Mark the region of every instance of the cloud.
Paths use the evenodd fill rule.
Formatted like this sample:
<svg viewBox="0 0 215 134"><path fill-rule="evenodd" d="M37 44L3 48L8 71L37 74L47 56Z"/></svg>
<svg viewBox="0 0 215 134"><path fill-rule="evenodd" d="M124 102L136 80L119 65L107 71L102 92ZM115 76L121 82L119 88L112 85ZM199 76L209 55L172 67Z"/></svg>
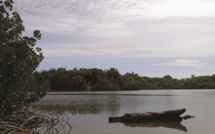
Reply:
<svg viewBox="0 0 215 134"><path fill-rule="evenodd" d="M164 0L166 1L160 0L158 0L151 3L148 3L147 8L147 12L146 16L150 18L159 18L176 17L174 16L181 17L195 17L199 18L203 17L203 18L207 17L212 18L214 17L215 10L214 12L213 7L215 5L215 1L194 0Z"/></svg>
<svg viewBox="0 0 215 134"><path fill-rule="evenodd" d="M114 54L115 55L118 55L122 53L120 51L110 50L105 49L97 50L96 49L94 50L89 51L82 49L83 50L79 49L58 49L54 48L52 49L44 49L44 51L43 51L46 57L50 57L54 58L55 56L55 58L60 57L64 58L79 57L79 58L82 57L86 57L90 58L90 57L94 56L93 58L97 57L95 56L107 55L111 55L112 58Z"/></svg>
<svg viewBox="0 0 215 134"><path fill-rule="evenodd" d="M94 26L89 29L86 30L86 34L90 36L102 37L109 38L127 37L131 35L132 34L127 28L122 25L111 23L109 24L98 24Z"/></svg>
<svg viewBox="0 0 215 134"><path fill-rule="evenodd" d="M206 68L205 64L200 61L201 60L191 59L177 59L167 62L165 62L161 64L158 65L161 66L175 66L190 67L195 67L202 68Z"/></svg>
<svg viewBox="0 0 215 134"><path fill-rule="evenodd" d="M42 66L51 60L52 65L67 65L69 61L77 61L76 66L84 65L88 60L93 61L117 61L125 61L121 69L129 70L131 65L138 64L141 68L136 67L135 69L141 71L144 66L139 64L138 61L134 64L135 59L142 59L141 63L148 58L156 59L165 58L161 62L151 63L147 64L149 69L147 74L154 73L159 73L153 70L163 71L164 68L192 68L191 72L194 66L196 70L202 73L207 66L215 66L211 63L205 62L207 58L214 59L215 42L214 38L215 32L214 22L215 24L215 1L211 0L64 0L14 0L15 4L14 9L20 13L25 25L27 35L32 36L32 30L39 29L42 33L42 39L36 44L43 49L46 58ZM110 66L113 62L104 62L103 66ZM215 72L212 68L209 72ZM163 75L168 73L162 72ZM178 72L173 69L173 72ZM200 58L206 58L203 60Z"/></svg>
<svg viewBox="0 0 215 134"><path fill-rule="evenodd" d="M209 18L215 18L215 13L214 9L215 1L189 0L140 0L123 0L119 1L113 0L68 0L64 1L54 0L15 0L15 9L17 10L24 16L25 22L31 29L37 28L49 32L55 32L79 30L81 28L93 30L98 30L98 27L94 26L99 25L103 28L101 25L105 25L114 23L115 26L121 27L129 22L141 19L161 19L173 17L178 17ZM110 27L109 26L110 30L114 27Z"/></svg>

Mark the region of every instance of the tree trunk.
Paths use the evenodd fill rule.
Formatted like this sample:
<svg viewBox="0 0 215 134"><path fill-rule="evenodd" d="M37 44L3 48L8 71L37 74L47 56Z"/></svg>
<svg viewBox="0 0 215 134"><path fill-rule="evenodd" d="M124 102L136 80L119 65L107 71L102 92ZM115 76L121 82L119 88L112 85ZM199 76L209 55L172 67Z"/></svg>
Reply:
<svg viewBox="0 0 215 134"><path fill-rule="evenodd" d="M109 121L110 123L115 122L145 122L162 121L172 121L181 122L183 118L184 117L180 117L181 113L182 114L187 110L185 109L181 109L177 110L174 110L158 112L154 112L138 113L133 113L125 114L124 116L118 117L109 117Z"/></svg>

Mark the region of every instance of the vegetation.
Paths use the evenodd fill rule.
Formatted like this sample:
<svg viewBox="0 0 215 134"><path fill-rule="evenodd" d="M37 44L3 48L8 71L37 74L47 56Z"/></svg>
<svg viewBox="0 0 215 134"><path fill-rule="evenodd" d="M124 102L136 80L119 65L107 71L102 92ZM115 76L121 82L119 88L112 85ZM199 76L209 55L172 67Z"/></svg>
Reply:
<svg viewBox="0 0 215 134"><path fill-rule="evenodd" d="M21 36L25 28L22 20L18 13L12 11L13 7L13 0L6 0L4 1L0 1L0 120L4 119L15 111L25 106L34 101L39 100L39 98L45 95L45 90L49 87L44 81L39 84L38 83L33 76L32 73L38 66L43 59L43 55L41 51L41 48L35 47L36 42L41 39L41 34L39 30L35 30L33 33L33 37Z"/></svg>
<svg viewBox="0 0 215 134"><path fill-rule="evenodd" d="M0 130L1 134L41 134L66 133L70 133L71 129L71 127L69 123L68 124L69 119L66 115L66 117L57 115L58 114L50 113L45 113L47 114L42 113L39 111L29 108L24 108L15 112L7 118L5 119L8 121L2 121L0 124Z"/></svg>
<svg viewBox="0 0 215 134"><path fill-rule="evenodd" d="M190 79L189 79L186 81L184 86L188 89L215 89L215 74L211 76L204 76L196 77L194 76Z"/></svg>
<svg viewBox="0 0 215 134"><path fill-rule="evenodd" d="M203 76L195 77L193 74L191 78L183 79L175 79L168 75L167 75L162 78L157 78L143 77L133 73L127 73L123 75L119 74L118 70L114 68L110 68L109 70L103 70L95 68L91 69L85 69L83 68L79 69L75 68L72 70L67 70L64 68L60 68L56 69L52 69L44 71L38 72L37 71L33 73L34 76L40 83L44 81L49 81L50 85L50 91L96 91L101 90L105 91L118 90L129 90L152 89L215 89L215 75L209 76Z"/></svg>

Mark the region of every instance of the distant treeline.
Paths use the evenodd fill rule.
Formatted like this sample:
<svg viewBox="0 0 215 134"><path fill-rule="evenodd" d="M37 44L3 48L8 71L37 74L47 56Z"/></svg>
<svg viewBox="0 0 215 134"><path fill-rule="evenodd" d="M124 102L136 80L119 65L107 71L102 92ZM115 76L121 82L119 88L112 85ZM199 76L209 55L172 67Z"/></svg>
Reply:
<svg viewBox="0 0 215 134"><path fill-rule="evenodd" d="M64 68L59 68L57 69L52 69L48 70L39 72L34 72L34 76L38 83L44 83L44 81L48 82L50 87L50 91L97 91L126 90L130 90L153 89L215 89L215 74L211 76L203 76L195 77L193 74L191 78L181 79L175 79L168 75L161 78L153 78L140 76L137 74L131 73L127 73L123 75L120 74L117 69L111 68L108 70L104 70L95 68L91 69L87 69L83 68L79 69L75 68L72 70L67 70Z"/></svg>

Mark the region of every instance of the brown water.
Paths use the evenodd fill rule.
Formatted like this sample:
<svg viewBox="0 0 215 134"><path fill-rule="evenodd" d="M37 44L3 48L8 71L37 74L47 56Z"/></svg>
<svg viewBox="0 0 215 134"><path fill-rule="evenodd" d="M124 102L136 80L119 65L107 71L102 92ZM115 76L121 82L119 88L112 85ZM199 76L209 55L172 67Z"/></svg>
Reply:
<svg viewBox="0 0 215 134"><path fill-rule="evenodd" d="M46 96L39 102L35 104L35 107L45 112L56 110L55 111L59 114L63 115L65 114L70 118L69 122L72 127L71 134L144 134L192 134L215 134L215 90L142 90L140 91L121 91L99 92L51 92ZM132 123L128 124L120 123L109 123L108 120L109 117L121 116L127 113L157 112L169 110L181 109L182 108L186 108L187 111L183 114L190 114L196 117L188 120L184 120L180 123L167 122L153 123Z"/></svg>

